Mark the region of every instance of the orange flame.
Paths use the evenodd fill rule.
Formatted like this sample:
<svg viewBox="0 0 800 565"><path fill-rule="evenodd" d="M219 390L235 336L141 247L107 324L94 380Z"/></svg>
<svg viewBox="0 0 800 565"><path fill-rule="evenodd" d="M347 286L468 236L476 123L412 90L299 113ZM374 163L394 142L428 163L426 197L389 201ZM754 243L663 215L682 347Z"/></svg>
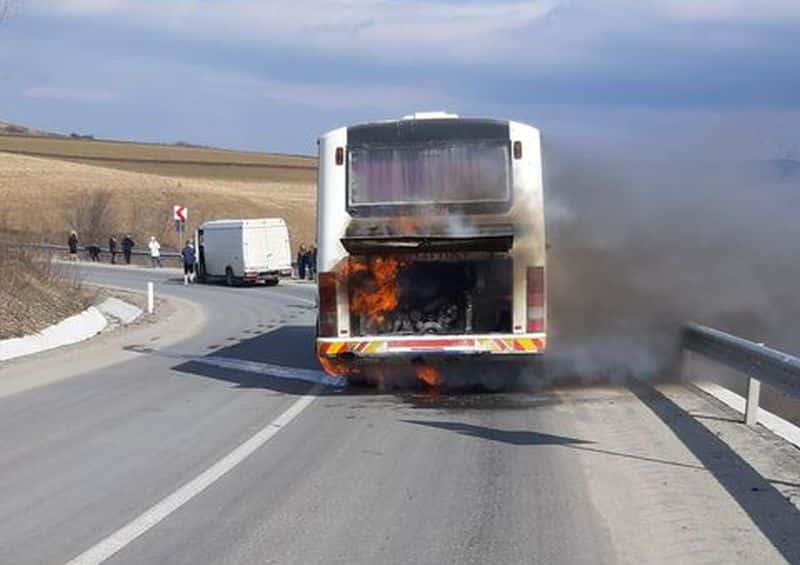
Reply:
<svg viewBox="0 0 800 565"><path fill-rule="evenodd" d="M334 377L346 378L348 375L356 373L355 369L346 363L329 359L319 354L318 359L323 369L327 375Z"/></svg>
<svg viewBox="0 0 800 565"><path fill-rule="evenodd" d="M433 366L427 365L421 365L416 368L417 378L429 386L436 387L442 383L442 378L440 374Z"/></svg>
<svg viewBox="0 0 800 565"><path fill-rule="evenodd" d="M339 274L348 278L352 281L356 281L356 275L369 274L365 279L351 285L351 292L350 309L352 313L367 316L372 322L382 322L386 313L396 309L398 302L396 281L400 266L400 262L392 257L375 257L366 262L360 259L351 258Z"/></svg>

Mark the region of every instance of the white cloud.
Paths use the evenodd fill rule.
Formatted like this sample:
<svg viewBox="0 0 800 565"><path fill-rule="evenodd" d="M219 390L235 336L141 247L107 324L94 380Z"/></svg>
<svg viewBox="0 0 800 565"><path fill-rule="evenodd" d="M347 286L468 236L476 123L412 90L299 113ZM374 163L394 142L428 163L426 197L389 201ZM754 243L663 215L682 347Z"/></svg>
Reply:
<svg viewBox="0 0 800 565"><path fill-rule="evenodd" d="M67 14L86 14L118 11L125 8L126 2L123 0L37 0L36 5L42 9Z"/></svg>
<svg viewBox="0 0 800 565"><path fill-rule="evenodd" d="M683 19L705 21L723 21L756 22L773 21L777 22L800 18L800 2L795 0L659 0L655 4L664 14Z"/></svg>
<svg viewBox="0 0 800 565"><path fill-rule="evenodd" d="M551 0L488 0L464 2L453 0L131 0L33 0L41 13L59 17L101 16L179 37L239 44L282 45L294 49L353 55L363 59L467 64L518 60L531 65L561 68L566 64L592 61L597 48L610 44L626 33L643 34L662 46L729 48L749 48L751 35L714 24L757 24L800 21L800 0ZM700 22L704 28L680 29L683 24Z"/></svg>
<svg viewBox="0 0 800 565"><path fill-rule="evenodd" d="M63 16L109 15L127 23L134 22L151 29L159 29L178 35L239 42L276 43L299 47L330 48L369 56L378 55L405 58L415 54L427 54L436 59L446 58L465 59L482 56L508 46L502 39L503 35L525 27L545 17L562 2L556 0L477 2L461 3L438 0L415 0L400 2L393 0L305 0L301 2L290 0L231 0L227 1L185 0L38 0L37 6L44 13Z"/></svg>
<svg viewBox="0 0 800 565"><path fill-rule="evenodd" d="M428 106L447 106L450 102L450 98L424 88L375 84L365 85L320 83L297 83L277 81L264 81L259 83L263 96L268 99L329 109L346 108L369 108L378 109L401 108L416 108L421 104Z"/></svg>
<svg viewBox="0 0 800 565"><path fill-rule="evenodd" d="M115 94L109 91L103 90L78 89L69 87L43 86L35 86L24 89L23 96L30 98L50 100L83 102L96 103L110 102L116 98Z"/></svg>
<svg viewBox="0 0 800 565"><path fill-rule="evenodd" d="M372 83L342 83L327 81L315 82L263 79L250 75L225 71L203 74L201 69L190 66L174 67L172 73L176 76L185 76L180 81L190 85L195 92L216 93L221 96L235 94L242 99L253 100L269 100L327 110L352 109L365 109L387 111L410 111L433 107L445 107L455 103L452 98L433 89L404 84Z"/></svg>

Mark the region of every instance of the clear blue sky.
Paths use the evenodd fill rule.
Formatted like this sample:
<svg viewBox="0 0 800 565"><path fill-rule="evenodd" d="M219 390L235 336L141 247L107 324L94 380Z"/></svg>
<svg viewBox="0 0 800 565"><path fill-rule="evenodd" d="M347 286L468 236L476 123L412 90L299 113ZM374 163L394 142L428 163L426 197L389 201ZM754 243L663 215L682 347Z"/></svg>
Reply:
<svg viewBox="0 0 800 565"><path fill-rule="evenodd" d="M236 148L312 153L317 134L343 124L395 117L416 110L444 109L465 115L515 118L538 126L552 139L616 150L721 154L758 158L797 153L800 128L800 0L462 0L13 0L17 12L0 30L0 119L63 132L78 131L104 137L172 142L183 141Z"/></svg>

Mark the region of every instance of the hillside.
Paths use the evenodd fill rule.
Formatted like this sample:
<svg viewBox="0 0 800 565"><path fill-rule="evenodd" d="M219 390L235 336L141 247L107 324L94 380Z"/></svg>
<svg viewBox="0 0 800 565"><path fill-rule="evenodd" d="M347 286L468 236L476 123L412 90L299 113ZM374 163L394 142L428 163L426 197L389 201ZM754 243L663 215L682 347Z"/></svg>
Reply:
<svg viewBox="0 0 800 565"><path fill-rule="evenodd" d="M4 274L0 279L0 340L31 334L43 329L81 311L88 305L89 295L83 292L80 286L56 265L33 253L15 248L7 247L0 244L0 270Z"/></svg>
<svg viewBox="0 0 800 565"><path fill-rule="evenodd" d="M11 123L0 121L0 136L21 136L44 137L60 138L65 136L58 134L37 130Z"/></svg>
<svg viewBox="0 0 800 565"><path fill-rule="evenodd" d="M316 171L316 159L312 157L224 150L194 147L185 145L162 145L114 141L28 136L0 136L0 152L95 165L133 172L141 172L173 177L189 177L241 181L261 181L314 182Z"/></svg>
<svg viewBox="0 0 800 565"><path fill-rule="evenodd" d="M188 230L193 230L203 220L228 217L284 217L288 223L294 246L314 240L316 159L308 157L118 142L8 136L0 137L0 230L19 239L63 242L69 229L77 229L84 244L91 238L103 245L109 233L130 233L142 245L149 235L156 235L167 245L175 245L176 237L170 217L172 205L188 205L190 212Z"/></svg>

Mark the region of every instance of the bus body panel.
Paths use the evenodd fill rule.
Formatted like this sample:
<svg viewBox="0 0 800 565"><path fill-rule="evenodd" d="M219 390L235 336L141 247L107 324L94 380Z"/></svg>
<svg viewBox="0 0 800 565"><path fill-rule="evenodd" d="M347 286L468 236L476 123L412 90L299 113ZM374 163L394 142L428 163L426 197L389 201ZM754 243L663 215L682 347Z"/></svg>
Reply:
<svg viewBox="0 0 800 565"><path fill-rule="evenodd" d="M516 122L509 122L509 133L512 144L516 141L522 142L522 159L512 159L512 166L514 201L510 216L515 229L514 246L511 254L514 259L514 292L513 329L514 333L526 332L527 318L526 289L527 268L537 266L546 266L546 248L544 219L543 182L540 134L538 130L530 126Z"/></svg>
<svg viewBox="0 0 800 565"><path fill-rule="evenodd" d="M319 141L319 162L317 208L317 250L318 272L334 272L339 268L341 263L347 256L347 252L341 242L351 217L343 204L346 199L346 166L336 164L336 148L345 149L347 144L347 128L338 128L321 137ZM349 336L349 310L347 285L341 281L336 281L337 335L345 337Z"/></svg>

